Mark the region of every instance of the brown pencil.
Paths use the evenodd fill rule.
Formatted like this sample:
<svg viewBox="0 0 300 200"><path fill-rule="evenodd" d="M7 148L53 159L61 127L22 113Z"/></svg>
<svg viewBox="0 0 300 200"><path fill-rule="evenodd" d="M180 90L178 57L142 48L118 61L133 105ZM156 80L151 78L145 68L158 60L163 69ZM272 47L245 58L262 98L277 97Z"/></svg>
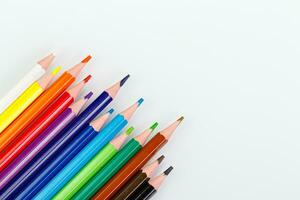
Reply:
<svg viewBox="0 0 300 200"><path fill-rule="evenodd" d="M163 155L156 160L150 164L144 167L140 170L138 172L122 189L111 199L114 200L127 200L131 194L144 183L149 181L153 174L157 169L158 168L160 163L164 160L165 157Z"/></svg>
<svg viewBox="0 0 300 200"><path fill-rule="evenodd" d="M184 118L182 117L175 122L167 128L162 131L155 136L143 147L141 151L136 154L136 156L131 159L113 178L100 190L98 192L93 198L95 200L107 200L113 197L128 181L131 178L155 155L155 153L163 147Z"/></svg>

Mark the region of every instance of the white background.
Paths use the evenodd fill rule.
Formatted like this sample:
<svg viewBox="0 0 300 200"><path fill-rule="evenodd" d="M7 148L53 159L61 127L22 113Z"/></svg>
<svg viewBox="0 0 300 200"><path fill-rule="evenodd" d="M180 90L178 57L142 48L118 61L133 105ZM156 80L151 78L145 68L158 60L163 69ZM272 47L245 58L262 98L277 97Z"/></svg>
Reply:
<svg viewBox="0 0 300 200"><path fill-rule="evenodd" d="M181 126L163 151L167 158L160 169L161 171L173 164L175 169L154 199L195 199L208 200L299 199L300 161L299 157L300 85L300 22L299 1L255 0L250 1L230 0L226 1L218 0L153 0L67 1L50 0L38 1L29 0L23 1L10 0L1 2L0 11L0 32L1 84L0 91L3 95L37 60L50 52L54 52L58 56L53 66L60 65L67 69L90 52L94 58L84 73L92 73L95 77L89 87L97 94L128 73L133 75L119 95L113 106L120 111L142 96L146 99L144 105L134 117L131 122L139 132L157 120L161 129L181 115L186 117L185 123Z"/></svg>

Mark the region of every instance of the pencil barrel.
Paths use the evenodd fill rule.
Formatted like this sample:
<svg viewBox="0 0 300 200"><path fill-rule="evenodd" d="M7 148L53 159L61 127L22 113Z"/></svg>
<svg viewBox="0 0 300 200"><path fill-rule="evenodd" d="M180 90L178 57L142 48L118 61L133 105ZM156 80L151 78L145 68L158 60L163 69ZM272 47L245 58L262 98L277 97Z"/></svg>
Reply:
<svg viewBox="0 0 300 200"><path fill-rule="evenodd" d="M118 192L112 199L113 200L128 200L132 193L144 183L149 180L150 180L147 176L146 174L141 171L140 171L119 191Z"/></svg>
<svg viewBox="0 0 300 200"><path fill-rule="evenodd" d="M57 200L64 199L64 200L71 199L74 195L75 194L103 167L109 160L113 158L113 157L118 151L113 145L109 144L108 144L79 172L70 180L67 184L53 199L53 200Z"/></svg>
<svg viewBox="0 0 300 200"><path fill-rule="evenodd" d="M108 182L99 191L94 197L94 199L101 200L106 200L112 198L129 180L131 178L144 166L167 141L164 136L159 133L153 137L142 149L142 150L137 153L116 175Z"/></svg>
<svg viewBox="0 0 300 200"><path fill-rule="evenodd" d="M32 102L42 94L43 90L37 82L35 82L30 86L4 111L3 112L0 116L0 133L4 130L21 114L27 107L31 105Z"/></svg>
<svg viewBox="0 0 300 200"><path fill-rule="evenodd" d="M1 113L24 92L31 84L45 74L45 69L40 66L41 65L37 65L31 69L13 88L0 100L0 113Z"/></svg>
<svg viewBox="0 0 300 200"><path fill-rule="evenodd" d="M123 148L112 160L108 162L106 166L95 175L74 197L74 200L78 200L87 199L91 198L94 194L120 170L141 148L141 145L136 141L132 138Z"/></svg>

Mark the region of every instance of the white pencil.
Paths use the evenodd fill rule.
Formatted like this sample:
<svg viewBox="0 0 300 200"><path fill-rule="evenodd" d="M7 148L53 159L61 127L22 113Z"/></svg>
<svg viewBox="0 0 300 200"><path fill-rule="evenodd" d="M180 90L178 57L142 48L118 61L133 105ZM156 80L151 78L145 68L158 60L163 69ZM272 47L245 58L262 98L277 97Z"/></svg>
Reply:
<svg viewBox="0 0 300 200"><path fill-rule="evenodd" d="M0 101L0 113L1 113L16 99L23 93L26 88L27 88L35 81L45 74L47 69L53 60L55 55L51 54L37 62L36 66L31 69L12 89L5 95L3 97Z"/></svg>

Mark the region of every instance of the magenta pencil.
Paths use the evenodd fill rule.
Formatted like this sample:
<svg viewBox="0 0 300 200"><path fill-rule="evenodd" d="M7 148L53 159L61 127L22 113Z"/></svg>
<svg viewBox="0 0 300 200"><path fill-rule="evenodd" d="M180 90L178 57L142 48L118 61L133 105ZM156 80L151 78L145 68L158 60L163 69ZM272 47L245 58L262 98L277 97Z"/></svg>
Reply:
<svg viewBox="0 0 300 200"><path fill-rule="evenodd" d="M0 174L0 183L1 189L22 170L35 156L61 132L79 113L82 108L90 98L93 93L91 92L82 99L78 100L77 102L73 104L67 109L55 120L50 124L48 128L37 137L15 160L4 170Z"/></svg>

